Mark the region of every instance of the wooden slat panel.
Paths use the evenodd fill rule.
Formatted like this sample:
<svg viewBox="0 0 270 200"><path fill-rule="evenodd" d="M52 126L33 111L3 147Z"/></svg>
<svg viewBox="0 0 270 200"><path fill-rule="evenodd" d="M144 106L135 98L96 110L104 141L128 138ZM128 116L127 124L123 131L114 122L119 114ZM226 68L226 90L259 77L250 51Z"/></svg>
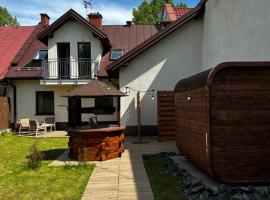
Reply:
<svg viewBox="0 0 270 200"><path fill-rule="evenodd" d="M4 130L9 128L10 112L8 98L6 97L0 97L0 130Z"/></svg>
<svg viewBox="0 0 270 200"><path fill-rule="evenodd" d="M252 71L246 70L236 71L232 69L217 75L214 79L214 83L211 92L211 111L210 115L211 127L211 142L212 146L211 150L213 167L216 174L221 180L233 183L246 182L259 182L261 183L270 181L270 174L269 170L270 164L270 153L269 149L270 141L270 70Z"/></svg>
<svg viewBox="0 0 270 200"><path fill-rule="evenodd" d="M181 150L186 155L194 161L194 163L207 171L209 168L208 158L206 148L207 119L207 112L206 114L207 106L207 97L205 92L205 88L200 88L192 90L177 92L175 95L176 109L175 107L176 115L176 121L177 141L177 145Z"/></svg>
<svg viewBox="0 0 270 200"><path fill-rule="evenodd" d="M158 91L157 96L157 100L158 110L157 108L158 114L158 138L162 140L167 139L175 139L175 103L174 92L170 91Z"/></svg>

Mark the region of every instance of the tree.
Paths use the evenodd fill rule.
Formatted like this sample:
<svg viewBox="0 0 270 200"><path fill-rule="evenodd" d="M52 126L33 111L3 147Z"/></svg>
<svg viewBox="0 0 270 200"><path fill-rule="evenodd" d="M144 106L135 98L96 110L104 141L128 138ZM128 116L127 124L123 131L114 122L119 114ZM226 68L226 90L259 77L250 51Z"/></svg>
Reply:
<svg viewBox="0 0 270 200"><path fill-rule="evenodd" d="M136 10L136 8L133 9L133 17L132 22L135 24L160 24L163 7L165 3L171 3L173 6L173 0L151 0L148 4L147 0L144 0L139 6Z"/></svg>
<svg viewBox="0 0 270 200"><path fill-rule="evenodd" d="M17 18L12 16L7 9L8 8L2 7L0 5L0 26L15 26L19 25L19 21L18 23Z"/></svg>
<svg viewBox="0 0 270 200"><path fill-rule="evenodd" d="M165 3L169 3L173 5L174 5L174 0L151 0L150 2L146 0L143 0L142 2L137 9L135 7L133 10L133 17L132 22L135 24L160 24L161 20L162 10L163 12L163 7ZM175 6L176 7L187 8L187 4L183 3L180 3Z"/></svg>
<svg viewBox="0 0 270 200"><path fill-rule="evenodd" d="M188 8L187 4L185 3L180 3L176 5L176 7L183 8Z"/></svg>

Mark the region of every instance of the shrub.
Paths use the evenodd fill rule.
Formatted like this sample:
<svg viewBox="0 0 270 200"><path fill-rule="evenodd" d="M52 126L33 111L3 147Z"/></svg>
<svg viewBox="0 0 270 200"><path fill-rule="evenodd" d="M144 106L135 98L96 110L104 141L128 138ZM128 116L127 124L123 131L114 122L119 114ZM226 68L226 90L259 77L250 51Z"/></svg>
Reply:
<svg viewBox="0 0 270 200"><path fill-rule="evenodd" d="M37 144L35 141L32 146L30 148L30 153L28 159L27 165L28 169L36 170L40 168L41 164L42 159L43 161L44 155L42 152L40 152L37 146Z"/></svg>

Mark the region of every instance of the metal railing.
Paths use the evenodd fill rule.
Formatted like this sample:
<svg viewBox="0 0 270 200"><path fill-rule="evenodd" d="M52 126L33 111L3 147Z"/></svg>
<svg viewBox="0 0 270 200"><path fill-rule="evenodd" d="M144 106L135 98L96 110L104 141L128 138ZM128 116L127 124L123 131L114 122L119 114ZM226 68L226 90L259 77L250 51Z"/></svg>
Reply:
<svg viewBox="0 0 270 200"><path fill-rule="evenodd" d="M55 59L51 60L43 60L42 62L42 66L44 70L44 72L43 76L45 80L49 80L53 79L60 80L68 80L89 79L93 76L93 72L98 68L98 62L94 61L90 59L81 59L77 60L65 59Z"/></svg>

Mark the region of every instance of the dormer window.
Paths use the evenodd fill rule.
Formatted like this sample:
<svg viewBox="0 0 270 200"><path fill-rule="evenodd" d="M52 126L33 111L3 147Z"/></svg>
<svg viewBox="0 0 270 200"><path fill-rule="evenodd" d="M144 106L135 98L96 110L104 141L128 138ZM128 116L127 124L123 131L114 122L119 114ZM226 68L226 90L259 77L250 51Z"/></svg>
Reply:
<svg viewBox="0 0 270 200"><path fill-rule="evenodd" d="M123 56L124 52L123 49L116 49L112 50L110 58L111 60L115 60Z"/></svg>
<svg viewBox="0 0 270 200"><path fill-rule="evenodd" d="M34 59L37 60L43 60L48 58L48 51L46 50L42 50L38 51L38 53L36 55Z"/></svg>

